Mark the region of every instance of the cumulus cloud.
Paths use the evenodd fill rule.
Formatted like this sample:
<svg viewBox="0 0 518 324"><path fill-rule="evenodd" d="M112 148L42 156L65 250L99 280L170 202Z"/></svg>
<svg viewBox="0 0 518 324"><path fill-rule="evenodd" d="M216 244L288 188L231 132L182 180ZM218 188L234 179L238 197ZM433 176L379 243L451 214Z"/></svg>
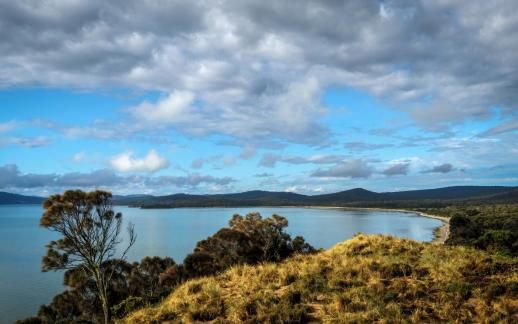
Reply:
<svg viewBox="0 0 518 324"><path fill-rule="evenodd" d="M364 160L357 159L355 160L347 161L339 163L329 168L325 169L319 169L312 173L313 178L314 177L345 178L368 178L373 174L373 170L371 166Z"/></svg>
<svg viewBox="0 0 518 324"><path fill-rule="evenodd" d="M152 149L144 157L140 159L136 158L137 159L132 158L133 154L132 152L125 152L113 157L110 162L114 169L120 172L147 172L151 173L167 168L169 165L169 161L166 159L158 155L156 151Z"/></svg>
<svg viewBox="0 0 518 324"><path fill-rule="evenodd" d="M398 163L382 171L382 175L383 174L387 176L404 175L406 175L408 173L409 169L409 163Z"/></svg>
<svg viewBox="0 0 518 324"><path fill-rule="evenodd" d="M372 0L279 2L272 0L236 1L179 1L145 2L133 0L108 2L97 0L85 2L44 1L4 1L0 3L1 43L0 87L31 85L88 88L115 86L160 91L165 96L155 102L145 102L134 107L130 114L143 122L155 121L194 135L218 133L240 138L258 140L275 136L281 141L315 144L329 138L329 130L317 120L328 111L319 102L323 89L331 85L356 88L395 104L421 126L434 131L469 118L482 119L493 115L492 107L500 107L505 119L516 111L518 75L518 38L515 32L518 25L516 0L501 0L483 3L471 1L376 1ZM80 133L81 129L70 129L71 134Z"/></svg>
<svg viewBox="0 0 518 324"><path fill-rule="evenodd" d="M194 100L194 93L187 91L174 91L165 98L161 99L155 103L151 103L146 101L135 107L127 109L139 120L143 120L152 124L152 125L172 123L179 123L191 121L196 121L195 110L191 107Z"/></svg>
<svg viewBox="0 0 518 324"><path fill-rule="evenodd" d="M452 164L448 163L446 163L444 164L438 165L433 167L430 169L422 171L424 173L448 173L454 170Z"/></svg>

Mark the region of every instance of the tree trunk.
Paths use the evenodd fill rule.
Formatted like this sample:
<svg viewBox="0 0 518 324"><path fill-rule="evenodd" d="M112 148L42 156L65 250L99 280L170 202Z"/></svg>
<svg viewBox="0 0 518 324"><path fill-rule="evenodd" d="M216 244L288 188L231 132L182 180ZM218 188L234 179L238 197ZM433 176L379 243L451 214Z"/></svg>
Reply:
<svg viewBox="0 0 518 324"><path fill-rule="evenodd" d="M110 321L109 316L109 309L108 304L105 296L102 301L102 304L104 316L104 322L105 324L109 324Z"/></svg>
<svg viewBox="0 0 518 324"><path fill-rule="evenodd" d="M104 280L100 271L96 269L95 274L99 295L99 296L102 306L104 318L104 322L105 324L109 324L110 322L109 311L109 307L107 294L106 287Z"/></svg>

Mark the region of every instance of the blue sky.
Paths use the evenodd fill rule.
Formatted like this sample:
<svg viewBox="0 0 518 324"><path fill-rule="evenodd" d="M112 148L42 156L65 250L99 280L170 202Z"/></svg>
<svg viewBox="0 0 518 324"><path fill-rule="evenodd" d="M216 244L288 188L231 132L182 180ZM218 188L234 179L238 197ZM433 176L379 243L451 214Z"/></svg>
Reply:
<svg viewBox="0 0 518 324"><path fill-rule="evenodd" d="M315 194L361 187L376 191L390 191L458 185L518 185L517 103L518 95L517 66L518 38L511 27L518 25L516 17L505 14L518 7L511 1L488 7L454 2L435 4L416 1L348 1L337 3L310 1L294 7L287 1L274 6L266 1L243 3L233 1L188 3L166 1L162 3L122 2L116 6L94 1L90 3L49 1L45 2L1 3L0 62L0 191L43 195L71 188L105 188L119 194L148 193L156 194L233 192L257 189Z"/></svg>

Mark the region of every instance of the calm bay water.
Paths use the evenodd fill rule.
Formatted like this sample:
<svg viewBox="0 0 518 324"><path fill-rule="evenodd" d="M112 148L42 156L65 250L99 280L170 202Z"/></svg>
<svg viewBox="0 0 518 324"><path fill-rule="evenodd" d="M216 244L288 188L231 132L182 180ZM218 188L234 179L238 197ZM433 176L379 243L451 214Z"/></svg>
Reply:
<svg viewBox="0 0 518 324"><path fill-rule="evenodd" d="M245 214L252 211L257 211L266 216L276 213L287 218L289 222L288 232L293 236L300 235L315 247L329 248L359 232L389 234L424 241L432 241L434 228L441 225L440 221L409 213L374 211L325 209L287 208L274 207L270 208L194 208L146 210L117 206L116 210L122 212L125 220L133 223L138 236L137 241L128 256L131 261L136 261L145 256L172 256L179 264L194 247L196 242L209 236L222 227L227 226L232 215L236 213ZM40 273L40 260L45 251L44 245L56 238L55 234L38 226L38 222L42 212L42 207L34 205L21 205L19 206L0 206L0 323L9 323L35 314L41 304L49 303L53 296L64 289L61 272Z"/></svg>

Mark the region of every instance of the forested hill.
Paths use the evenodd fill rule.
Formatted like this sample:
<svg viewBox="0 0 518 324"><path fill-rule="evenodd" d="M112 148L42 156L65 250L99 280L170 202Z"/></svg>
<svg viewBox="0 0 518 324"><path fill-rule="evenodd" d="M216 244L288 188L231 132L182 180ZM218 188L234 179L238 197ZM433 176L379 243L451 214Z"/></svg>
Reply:
<svg viewBox="0 0 518 324"><path fill-rule="evenodd" d="M46 199L42 197L32 196L28 196L10 193L4 192L0 192L0 205L13 204L40 204Z"/></svg>
<svg viewBox="0 0 518 324"><path fill-rule="evenodd" d="M369 207L411 207L438 206L459 203L518 203L518 187L476 186L458 186L424 190L379 193L359 188L328 194L316 195L312 196L287 192L251 191L239 193L207 195L178 194L163 196L148 196L121 200L115 199L116 203L146 208L197 207L212 207L263 206L346 206Z"/></svg>
<svg viewBox="0 0 518 324"><path fill-rule="evenodd" d="M357 188L329 194L313 195L306 195L288 192L250 191L239 193L204 195L195 195L182 193L162 196L142 195L114 195L114 204L146 208L204 207L271 206L335 206L368 207L439 207L445 205L475 203L479 204L492 203L518 203L518 187L490 186L456 186L433 189L378 193L361 188ZM46 198L0 192L0 204L39 204Z"/></svg>

